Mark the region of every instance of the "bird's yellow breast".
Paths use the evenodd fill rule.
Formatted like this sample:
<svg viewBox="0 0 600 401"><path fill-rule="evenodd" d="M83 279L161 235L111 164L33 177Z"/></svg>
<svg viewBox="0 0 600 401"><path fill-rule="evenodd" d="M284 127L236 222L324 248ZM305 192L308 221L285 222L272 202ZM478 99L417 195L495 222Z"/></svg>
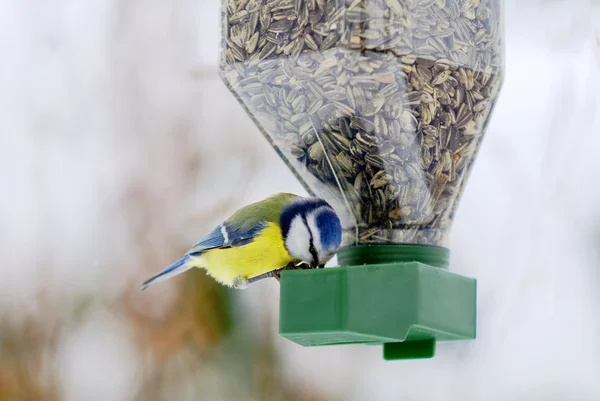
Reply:
<svg viewBox="0 0 600 401"><path fill-rule="evenodd" d="M223 284L231 286L235 278L241 276L247 279L284 267L291 262L296 261L288 252L284 244L280 226L270 222L265 229L261 231L254 241L244 246L238 247L211 250L202 254L194 265L205 268L208 274Z"/></svg>

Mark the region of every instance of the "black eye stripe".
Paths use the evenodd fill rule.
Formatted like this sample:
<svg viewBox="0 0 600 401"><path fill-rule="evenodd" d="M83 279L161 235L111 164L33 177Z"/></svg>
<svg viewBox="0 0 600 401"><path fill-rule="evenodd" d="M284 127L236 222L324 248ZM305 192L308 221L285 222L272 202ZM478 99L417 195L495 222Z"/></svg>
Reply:
<svg viewBox="0 0 600 401"><path fill-rule="evenodd" d="M306 215L302 214L302 218L305 225L306 226L309 233L309 251L311 254L314 263L318 263L318 256L315 247L314 248L313 235L309 225L308 224L307 220Z"/></svg>

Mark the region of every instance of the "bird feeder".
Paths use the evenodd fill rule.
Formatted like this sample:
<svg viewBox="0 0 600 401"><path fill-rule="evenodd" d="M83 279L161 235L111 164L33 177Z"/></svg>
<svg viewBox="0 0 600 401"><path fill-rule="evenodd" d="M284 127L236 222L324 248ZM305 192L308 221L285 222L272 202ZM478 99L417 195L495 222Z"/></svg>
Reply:
<svg viewBox="0 0 600 401"><path fill-rule="evenodd" d="M280 335L304 346L344 344L383 344L385 360L433 357L436 342L476 338L476 280L449 272L449 234L458 203L500 90L504 69L503 17L501 0L222 0L221 77L235 97L310 194L326 199L337 211L344 227L344 240L337 258L340 267L281 272Z"/></svg>

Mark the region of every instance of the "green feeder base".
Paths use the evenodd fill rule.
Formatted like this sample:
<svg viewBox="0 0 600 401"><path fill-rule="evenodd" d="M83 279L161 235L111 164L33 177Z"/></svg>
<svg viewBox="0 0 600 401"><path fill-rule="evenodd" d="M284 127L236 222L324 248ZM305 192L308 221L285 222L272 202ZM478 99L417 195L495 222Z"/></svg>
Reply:
<svg viewBox="0 0 600 401"><path fill-rule="evenodd" d="M285 271L281 273L280 318L280 335L303 346L317 346L343 344L383 344L385 360L429 358L434 357L436 341L475 339L476 332L476 280L447 272L449 251L444 248L414 245L377 245L347 248L340 251L338 261L342 267L309 270Z"/></svg>

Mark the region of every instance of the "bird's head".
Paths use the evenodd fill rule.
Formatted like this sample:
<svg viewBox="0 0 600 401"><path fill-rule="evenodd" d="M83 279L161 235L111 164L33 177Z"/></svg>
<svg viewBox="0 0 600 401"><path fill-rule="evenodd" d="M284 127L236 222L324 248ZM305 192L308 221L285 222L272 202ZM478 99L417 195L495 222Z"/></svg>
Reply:
<svg viewBox="0 0 600 401"><path fill-rule="evenodd" d="M325 265L335 254L339 249L342 239L342 229L340 220L332 207L325 200L318 198L298 198L286 206L282 213L280 222L285 245L291 256L302 261L309 263L314 267Z"/></svg>

